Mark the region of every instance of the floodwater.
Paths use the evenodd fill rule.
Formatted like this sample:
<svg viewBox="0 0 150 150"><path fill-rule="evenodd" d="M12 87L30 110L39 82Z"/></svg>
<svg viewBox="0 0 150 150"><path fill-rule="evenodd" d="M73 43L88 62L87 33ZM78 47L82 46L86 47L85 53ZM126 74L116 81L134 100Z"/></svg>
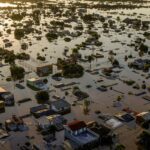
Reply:
<svg viewBox="0 0 150 150"><path fill-rule="evenodd" d="M35 37L39 34L29 34L26 39L23 39L19 41L14 38L13 32L15 28L10 25L14 22L12 20L6 17L6 11L8 14L10 10L1 10L0 25L0 32L4 33L0 39L0 43L1 47L4 47L3 39L8 39L12 42L13 46L7 49L11 51L12 49L16 53L24 52L31 55L31 60L26 62L17 62L18 64L23 66L28 71L32 71L32 68L42 62L36 59L37 53L40 53L41 56L46 56L46 62L55 64L57 62L57 58L66 58L63 54L65 47L69 47L68 57L71 53L71 49L75 47L76 44L80 44L86 40L87 36L87 31L86 24L83 23L84 28L83 33L80 37L76 38L72 38L71 42L65 42L63 38L59 38L53 42L49 43L45 36L49 28L41 24L48 23L53 20L58 20L58 19L62 21L67 18L63 17L59 18L54 16L51 13L51 17L45 17L41 14L40 26L33 25L35 26L33 27L43 32L42 33L42 37L41 41L37 41ZM133 47L130 47L126 44L131 44L133 40L134 40L138 37L144 38L142 34L144 31L126 27L125 31L118 33L113 30L110 30L109 33L103 33L102 23L96 20L94 30L100 34L100 41L104 44L100 47L90 45L83 50L81 48L80 52L83 58L88 55L93 54L99 53L104 55L104 58L100 58L92 62L92 69L99 69L99 72L101 72L101 68L112 66L108 60L108 52L111 50L117 54L115 58L119 59L120 65L124 67L118 77L124 77L127 79L133 79L140 83L145 80L143 76L141 76L142 72L141 71L139 75L131 71L133 70L127 67L127 62L124 61L124 54L128 55L132 54L134 57L138 58L137 52L133 50ZM20 99L28 96L33 98L33 101L22 105L23 106L17 106L10 108L6 108L6 113L2 114L1 113L1 117L9 116L13 112L26 113L33 104L33 107L36 103L34 97L35 92L30 89L20 90L14 87L15 82L6 82L6 77L10 76L9 67L10 66L0 67L1 73L4 77L0 76L1 86L7 88L15 94L16 101ZM120 27L121 21L117 22L116 19L119 16L121 20L125 19L126 17L135 18L141 18L141 20L149 20L150 16L148 8L139 8L130 10L129 9L111 10L106 11L102 10L92 9L87 9L87 12L102 15L108 20L110 15L112 20L116 21L115 26ZM115 99L115 96L119 94L109 91L106 93L101 93L94 88L97 86L94 81L95 80L101 78L99 75L90 75L89 73L85 73L85 75L80 79L74 79L69 81L69 79L63 79L62 83L63 82L69 82L75 80L79 81L82 84L78 85L85 91L89 91L84 87L88 84L91 84L93 86L90 90L91 98L92 100L96 99L96 102L101 103L102 101L103 105L110 105L108 101L99 100L98 95L99 95L106 100L106 97L110 94L110 98L113 93L114 96L110 103ZM115 87L120 89L124 92L130 88L122 83L118 80L113 80L103 79L105 80L103 84L120 83ZM27 43L29 42L32 41L32 45L26 50L21 50L21 43ZM70 29L66 28L63 30L69 31L74 33L77 32L73 30L73 27L77 25L77 22L71 22L72 28ZM36 77L35 73L31 73L25 76L25 80L32 77ZM80 62L87 70L90 66L88 62L84 63ZM1 3L0 7L10 6L14 4L5 3ZM12 34L7 34L6 30L10 28L12 30ZM30 19L27 15L22 21L22 23ZM146 39L146 43L150 48L150 43L148 39ZM33 9L28 9L27 14L31 13ZM51 84L53 81L49 78L50 81L49 86L51 89ZM131 38L127 37L130 33L132 34ZM143 58L147 58L148 56L144 54ZM42 49L47 47L49 48L42 51ZM17 9L13 9L14 12L18 11ZM114 43L110 41L119 41ZM128 100L130 96L126 95ZM47 8L46 12L50 11ZM78 22L81 22L80 18ZM100 51L101 48L104 51ZM21 112L18 112L20 108ZM19 11L24 11L23 9ZM133 60L131 59L129 62ZM143 109L145 109L145 105ZM4 25L7 24L7 26Z"/></svg>
<svg viewBox="0 0 150 150"><path fill-rule="evenodd" d="M149 75L149 73L145 73L139 70L137 71L138 73L133 72L133 69L128 68L128 63L139 57L138 52L134 51L134 48L127 45L133 43L138 37L145 38L142 34L146 31L133 29L133 28L125 25L125 30L120 32L116 32L112 29L109 30L109 33L103 33L103 29L101 21L96 21L92 30L98 32L101 36L99 40L104 44L99 47L92 45L87 46L84 50L82 49L79 51L83 58L89 55L98 53L104 55L104 58L99 58L95 60L91 63L91 70L97 69L100 73L97 75L93 75L89 73L85 72L84 77L77 79L62 79L61 83L69 83L73 81L81 83L77 85L82 90L86 92L90 95L89 100L93 102L90 106L90 110L89 115L84 115L82 108L82 102L72 107L72 115L65 116L69 119L75 118L87 121L94 120L98 120L95 114L95 110L99 110L104 113L113 115L119 112L125 107L129 107L133 110L138 112L145 111L149 110L150 104L139 96L139 97L132 95L128 95L129 91L136 93L143 91L142 89L137 90L125 84L121 81L118 78L126 80L134 79L140 86L144 80L146 83L147 87L150 86L150 79L145 79L145 77ZM50 26L46 26L42 24L50 24L50 21L55 20L63 21L68 18L62 17L55 17L51 11L49 16L45 16L41 13L40 26L32 25L36 29L42 31L41 35L42 39L38 42L35 37L40 35L35 33L27 35L27 37L19 41L14 38L13 30L14 32L15 28L11 25L15 22L8 18L6 14L11 12L13 10L4 10L0 10L0 31L3 35L0 39L0 47L4 47L3 39L9 39L13 46L7 49L11 51L12 49L16 53L24 52L31 55L31 60L22 62L15 62L19 65L25 67L26 71L31 71L31 73L25 76L25 82L21 84L26 87L24 90L18 89L15 85L17 82L7 82L6 78L10 76L9 65L4 66L0 68L0 86L6 88L14 94L16 103L14 107L6 107L5 113L0 114L1 122L3 122L14 114L21 116L29 113L30 107L38 105L35 99L35 91L33 91L26 86L26 79L38 76L33 72L34 65L35 66L42 63L44 63L36 59L38 53L42 56L46 56L46 63L54 64L57 62L57 58L66 58L63 54L65 48L68 46L69 50L67 54L69 56L72 52L71 48L75 48L76 44L80 44L86 40L89 35L87 33L88 28L86 24L82 22L84 27L83 34L79 37L75 37L69 42L65 42L63 38L59 38L50 43L46 38L45 35L50 29ZM89 13L95 13L101 15L105 17L107 22L110 19L115 21L115 25L119 28L122 23L122 20L128 17L131 18L139 18L144 21L150 21L150 8L126 9L106 10L96 9L92 9L88 8L87 11ZM123 68L119 69L120 73L117 75L120 76L116 79L108 79L104 77L100 76L102 68L107 67L111 67L111 63L108 61L109 53L112 49L116 53L115 57ZM122 100L122 106L118 108L113 107L113 103L116 99L118 95L123 95L110 89L106 92L99 92L96 88L101 85L110 85L118 82L118 85L113 86L114 89L123 92L124 97ZM66 32L68 30L73 33L77 33L73 28L79 24L77 23L82 21L79 16L78 22L71 22L72 28L65 27ZM65 92L57 88L56 92L50 92L51 100L53 95L58 95L61 97L65 96ZM68 102L72 103L77 99L72 94L72 90L68 90L69 94L66 98ZM51 76L47 77L48 81L49 90L54 89L53 85L59 82L51 79ZM26 98L29 97L33 100L32 101L18 105L17 101L23 98ZM21 43L28 43L31 41L32 45L26 50L21 50ZM0 3L0 7L15 7L15 4L4 3ZM132 54L135 58L129 59L126 63L123 56ZM78 62L86 69L90 69L90 64L88 63ZM27 16L20 22L23 23L31 18ZM146 39L145 44L148 45L150 51L150 40ZM25 13L29 14L33 11L30 7ZM13 33L9 34L5 31L8 29L11 29ZM149 54L145 54L142 58L149 58ZM105 80L101 83L95 82L100 79ZM86 85L92 85L92 88L88 89L87 90ZM13 9L14 13L18 11L18 9ZM149 96L150 94L148 91L144 90ZM49 13L49 8L44 11ZM116 20L119 15L120 21ZM129 39L128 34L132 34ZM48 47L43 51L41 49ZM63 11L67 10L66 6ZM18 21L16 21L16 23L21 23ZM119 41L117 42L111 42L113 41ZM22 9L21 11L26 11ZM103 49L103 51L99 50Z"/></svg>

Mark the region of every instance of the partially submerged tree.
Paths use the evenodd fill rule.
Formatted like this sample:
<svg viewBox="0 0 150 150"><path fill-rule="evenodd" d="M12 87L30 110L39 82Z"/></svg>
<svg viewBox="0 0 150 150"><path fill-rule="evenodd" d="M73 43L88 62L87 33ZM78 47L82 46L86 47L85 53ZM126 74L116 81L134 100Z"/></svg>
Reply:
<svg viewBox="0 0 150 150"><path fill-rule="evenodd" d="M22 29L16 29L15 28L14 35L17 40L21 40L22 37L24 37L24 30Z"/></svg>
<svg viewBox="0 0 150 150"><path fill-rule="evenodd" d="M24 78L25 72L24 68L21 67L16 65L12 65L10 68L11 75L14 81L15 80L19 80L23 78Z"/></svg>
<svg viewBox="0 0 150 150"><path fill-rule="evenodd" d="M44 103L48 101L49 99L49 93L46 91L41 91L37 92L37 94L35 96L39 104L40 103Z"/></svg>

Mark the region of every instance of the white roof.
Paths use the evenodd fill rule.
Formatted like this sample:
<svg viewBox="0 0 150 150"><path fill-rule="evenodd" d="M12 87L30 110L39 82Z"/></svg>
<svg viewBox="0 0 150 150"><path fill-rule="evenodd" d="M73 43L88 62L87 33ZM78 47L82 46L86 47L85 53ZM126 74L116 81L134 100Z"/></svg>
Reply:
<svg viewBox="0 0 150 150"><path fill-rule="evenodd" d="M140 116L147 120L150 120L150 112L143 112L141 113L140 113L136 116Z"/></svg>
<svg viewBox="0 0 150 150"><path fill-rule="evenodd" d="M31 79L27 79L27 80L32 82L42 80L38 78L29 78Z"/></svg>
<svg viewBox="0 0 150 150"><path fill-rule="evenodd" d="M0 87L0 93L8 92L4 89L4 88Z"/></svg>
<svg viewBox="0 0 150 150"><path fill-rule="evenodd" d="M121 126L122 126L122 122L121 122L118 120L114 118L112 118L107 121L106 122L107 125L112 128L115 129Z"/></svg>
<svg viewBox="0 0 150 150"><path fill-rule="evenodd" d="M138 116L142 116L148 114L150 114L149 112L142 112L137 115Z"/></svg>

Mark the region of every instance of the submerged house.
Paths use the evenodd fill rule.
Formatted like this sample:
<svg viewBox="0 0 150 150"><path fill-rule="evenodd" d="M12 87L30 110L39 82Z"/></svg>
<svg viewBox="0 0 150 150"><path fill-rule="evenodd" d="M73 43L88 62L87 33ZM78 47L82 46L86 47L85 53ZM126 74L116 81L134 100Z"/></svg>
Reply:
<svg viewBox="0 0 150 150"><path fill-rule="evenodd" d="M48 116L54 114L54 113L50 108L48 105L40 105L32 107L31 106L30 111L31 115L32 114L37 118L44 116Z"/></svg>
<svg viewBox="0 0 150 150"><path fill-rule="evenodd" d="M89 123L87 124L90 129L94 132L98 134L100 137L100 144L103 145L108 145L106 146L111 145L113 144L114 134L113 130L105 125L101 124L95 123L91 125Z"/></svg>
<svg viewBox="0 0 150 150"><path fill-rule="evenodd" d="M29 78L31 79L27 79L27 85L32 88L34 88L38 90L47 90L47 86L46 85L43 81L43 79L35 78Z"/></svg>
<svg viewBox="0 0 150 150"><path fill-rule="evenodd" d="M5 124L6 130L11 131L22 131L27 130L27 126L26 125L21 118L14 115L13 115L11 119L7 119L5 122Z"/></svg>
<svg viewBox="0 0 150 150"><path fill-rule="evenodd" d="M5 105L8 106L13 106L14 104L14 95L10 92L1 87L0 88L0 100L4 101Z"/></svg>
<svg viewBox="0 0 150 150"><path fill-rule="evenodd" d="M147 122L145 121L150 121L150 112L143 112L139 113L136 117L136 122L138 123Z"/></svg>
<svg viewBox="0 0 150 150"><path fill-rule="evenodd" d="M36 72L39 77L47 76L48 75L52 73L52 65L48 64L44 64L36 67Z"/></svg>
<svg viewBox="0 0 150 150"><path fill-rule="evenodd" d="M50 126L55 126L56 130L59 131L64 129L63 125L66 124L67 120L61 115L53 114L54 115L45 116L38 118L38 120L37 121L39 126L43 129L49 129Z"/></svg>
<svg viewBox="0 0 150 150"><path fill-rule="evenodd" d="M66 101L62 99L59 100L51 102L51 106L52 110L59 114L62 114L63 115L71 112L71 105Z"/></svg>
<svg viewBox="0 0 150 150"><path fill-rule="evenodd" d="M147 66L148 68L150 64L150 60L148 59L135 59L137 60L133 60L135 61L131 63L134 68L141 70L145 68Z"/></svg>
<svg viewBox="0 0 150 150"><path fill-rule="evenodd" d="M84 121L74 121L70 123L65 126L65 138L66 138L68 143L69 143L73 150L77 150L80 149L82 150L91 149L98 146L100 142L99 139L99 135L92 131L93 130L88 129Z"/></svg>

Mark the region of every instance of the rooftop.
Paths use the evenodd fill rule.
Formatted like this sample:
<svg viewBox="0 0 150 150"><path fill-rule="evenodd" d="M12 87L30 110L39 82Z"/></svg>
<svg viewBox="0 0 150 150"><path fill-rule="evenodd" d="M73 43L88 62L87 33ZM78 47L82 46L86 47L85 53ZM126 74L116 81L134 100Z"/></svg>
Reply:
<svg viewBox="0 0 150 150"><path fill-rule="evenodd" d="M3 88L1 87L0 87L0 93L3 93L7 91Z"/></svg>
<svg viewBox="0 0 150 150"><path fill-rule="evenodd" d="M57 109L61 109L63 106L63 108L68 107L66 108L70 107L70 104L66 101L62 99L59 100L55 101L54 101L50 104L54 105L56 108Z"/></svg>
<svg viewBox="0 0 150 150"><path fill-rule="evenodd" d="M89 143L96 140L94 139L97 139L99 137L95 135L97 134L92 134L92 130L91 132L87 130L87 131L81 133L74 136L75 138L83 144L85 144Z"/></svg>
<svg viewBox="0 0 150 150"><path fill-rule="evenodd" d="M74 121L72 122L67 125L72 131L75 131L80 129L86 127L86 125L84 121Z"/></svg>
<svg viewBox="0 0 150 150"><path fill-rule="evenodd" d="M32 82L39 81L43 81L41 79L37 78L31 78L26 80L28 80L28 81Z"/></svg>

